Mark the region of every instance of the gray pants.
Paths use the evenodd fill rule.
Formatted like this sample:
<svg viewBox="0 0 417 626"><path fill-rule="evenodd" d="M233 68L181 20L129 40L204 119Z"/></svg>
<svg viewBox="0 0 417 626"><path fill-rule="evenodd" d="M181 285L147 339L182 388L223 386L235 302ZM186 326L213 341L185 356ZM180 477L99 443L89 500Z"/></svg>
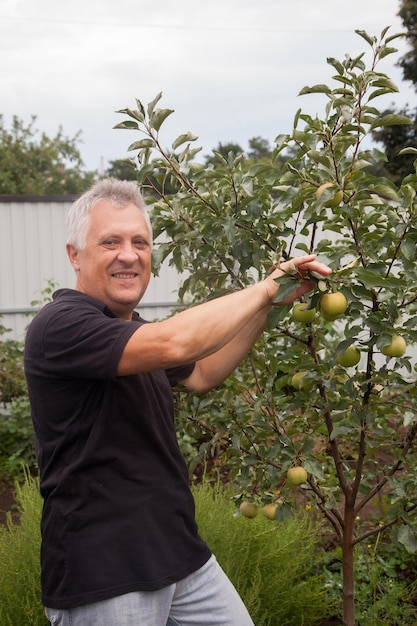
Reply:
<svg viewBox="0 0 417 626"><path fill-rule="evenodd" d="M99 602L67 610L58 610L46 608L46 614L52 626L254 626L252 621L242 601L234 587L218 564L213 555L203 567L181 581L155 592L134 592Z"/></svg>

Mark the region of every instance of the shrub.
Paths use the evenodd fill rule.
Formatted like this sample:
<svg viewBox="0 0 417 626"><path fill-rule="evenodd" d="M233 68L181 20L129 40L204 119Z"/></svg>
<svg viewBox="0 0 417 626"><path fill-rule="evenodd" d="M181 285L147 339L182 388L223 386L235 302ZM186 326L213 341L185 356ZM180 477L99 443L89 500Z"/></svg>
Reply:
<svg viewBox="0 0 417 626"><path fill-rule="evenodd" d="M37 468L35 452L35 437L31 417L29 401L27 397L22 397L13 399L8 408L8 415L0 418L0 474L8 480L18 479L22 477L23 468L26 467L33 473L37 473Z"/></svg>
<svg viewBox="0 0 417 626"><path fill-rule="evenodd" d="M220 485L212 487L204 480L202 485L193 488L196 505L197 520L201 534L242 597L256 626L296 626L317 624L330 614L332 607L325 587L323 558L318 546L319 529L304 512L294 518L278 522L267 520L261 512L252 520L236 514L236 506Z"/></svg>
<svg viewBox="0 0 417 626"><path fill-rule="evenodd" d="M5 406L15 398L26 395L26 385L23 368L23 343L13 340L5 340L0 342L0 403ZM0 335L9 330L0 325Z"/></svg>
<svg viewBox="0 0 417 626"><path fill-rule="evenodd" d="M26 480L22 486L16 485L16 497L20 518L19 523L14 523L9 515L7 527L0 527L0 626L14 626L18 624L29 626L43 626L48 625L40 599L40 569L39 565L41 497L39 491L37 480L26 474Z"/></svg>

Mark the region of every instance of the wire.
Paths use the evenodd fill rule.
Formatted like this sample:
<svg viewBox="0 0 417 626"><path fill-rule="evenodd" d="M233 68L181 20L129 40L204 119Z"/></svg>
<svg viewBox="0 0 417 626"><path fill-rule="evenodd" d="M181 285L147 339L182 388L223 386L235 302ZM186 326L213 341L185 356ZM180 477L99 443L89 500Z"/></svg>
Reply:
<svg viewBox="0 0 417 626"><path fill-rule="evenodd" d="M352 29L315 29L311 28L301 29L288 29L269 27L234 27L211 25L200 26L202 25L168 24L146 24L134 22L120 22L73 19L54 18L31 16L22 16L0 15L0 20L8 20L48 23L84 25L91 26L124 27L147 29L182 30L216 31L233 32L263 32L301 34L352 33Z"/></svg>

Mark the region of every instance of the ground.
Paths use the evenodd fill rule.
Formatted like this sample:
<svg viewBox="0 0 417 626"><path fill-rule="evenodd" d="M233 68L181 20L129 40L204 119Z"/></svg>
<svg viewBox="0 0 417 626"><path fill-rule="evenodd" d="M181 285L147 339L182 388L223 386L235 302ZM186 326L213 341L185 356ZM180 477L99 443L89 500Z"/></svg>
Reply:
<svg viewBox="0 0 417 626"><path fill-rule="evenodd" d="M11 485L4 481L0 481L0 524L3 525L6 523L7 512L11 512L14 518L17 514L15 507L14 489Z"/></svg>

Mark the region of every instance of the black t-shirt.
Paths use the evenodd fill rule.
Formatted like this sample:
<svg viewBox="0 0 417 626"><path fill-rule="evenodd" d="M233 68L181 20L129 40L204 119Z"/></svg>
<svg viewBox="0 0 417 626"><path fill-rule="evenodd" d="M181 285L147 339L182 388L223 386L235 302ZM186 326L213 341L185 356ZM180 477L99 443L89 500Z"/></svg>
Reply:
<svg viewBox="0 0 417 626"><path fill-rule="evenodd" d="M202 566L210 556L209 549L199 536L194 517L194 502L189 488L187 467L181 456L175 432L173 402L171 387L191 374L194 365L119 377L115 373L122 352L131 335L145 322L136 313L131 323L119 319L102 303L78 291L63 288L55 293L52 302L45 305L32 321L27 332L25 351L25 368L37 445L37 453L44 504L42 519L42 600L47 607L61 609L76 607L133 591L150 591L159 589L183 578Z"/></svg>

